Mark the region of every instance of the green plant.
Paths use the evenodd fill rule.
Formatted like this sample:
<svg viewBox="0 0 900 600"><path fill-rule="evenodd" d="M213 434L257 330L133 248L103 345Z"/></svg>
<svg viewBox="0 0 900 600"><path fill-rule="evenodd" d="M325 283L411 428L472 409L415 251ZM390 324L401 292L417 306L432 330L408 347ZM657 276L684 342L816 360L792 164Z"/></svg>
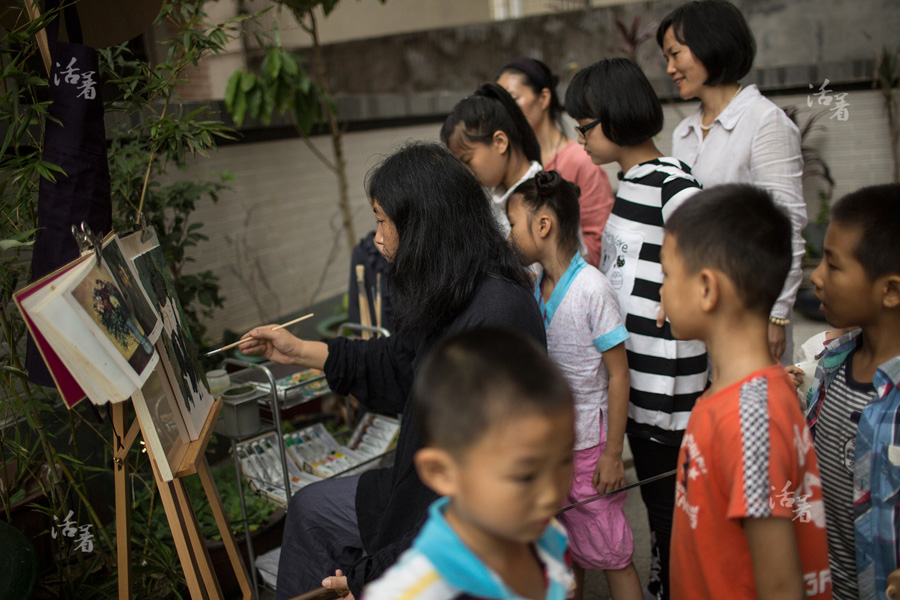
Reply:
<svg viewBox="0 0 900 600"><path fill-rule="evenodd" d="M894 91L900 84L900 51L889 49L885 44L880 52L876 52L876 66L872 86L880 90L883 97L889 129L893 166L892 181L900 184L900 102Z"/></svg>
<svg viewBox="0 0 900 600"><path fill-rule="evenodd" d="M819 191L820 204L819 211L813 222L822 225L827 223L830 206L830 201L835 183L831 173L830 168L821 152L815 147L810 144L809 136L814 131L822 127L816 123L824 115L825 111L809 114L803 124L798 123L799 109L795 106L788 106L782 108L786 115L799 127L801 139L801 155L803 159L803 179L817 179L824 184L824 189Z"/></svg>
<svg viewBox="0 0 900 600"><path fill-rule="evenodd" d="M42 160L43 131L48 118L47 81L34 39L51 14L0 35L0 325L3 337L0 347L0 473L9 473L0 480L0 508L5 519L12 520L14 505L35 488L46 498L31 508L63 522L71 511L73 525L86 526L93 535L93 548L88 553L74 547L74 540L60 534L54 537L54 559L49 570L40 574L39 597L106 598L114 596L116 555L114 535L108 524L113 504L110 481L112 427L108 422L99 425L88 402L66 411L55 391L29 383L24 366L26 327L11 300L12 293L28 280L31 244L36 226L36 201L39 182L61 176L61 168ZM190 260L185 250L203 240L202 225L190 219L197 202L204 198L215 201L228 180L162 183L169 169L183 169L191 155L203 154L215 148L217 139L232 133L204 111L186 112L178 101L177 86L184 81L186 69L208 54L223 51L225 43L240 33L240 19L210 24L198 1L165 4L158 21L167 23L174 37L163 41L169 53L158 65L137 58L126 44L100 51L101 74L108 100L111 184L116 228L120 233L133 228L137 214L142 214L155 226L199 339L201 317L222 304L215 277L209 272L188 276L183 266ZM142 598L180 597L181 569L169 538L164 541L145 535L162 517L157 505L145 521L135 520L135 593ZM146 476L150 464L137 448L127 456L132 471Z"/></svg>
<svg viewBox="0 0 900 600"><path fill-rule="evenodd" d="M226 513L232 526L232 532L237 536L245 532L240 505L240 496L233 465L222 465L211 469ZM194 500L194 509L204 537L213 540L221 540L221 535L205 498L199 477L190 477L186 483L188 491ZM249 529L251 534L267 523L275 508L272 504L266 501L251 490L249 484L243 483L244 497Z"/></svg>
<svg viewBox="0 0 900 600"><path fill-rule="evenodd" d="M277 28L272 36L259 36L257 41L265 54L259 74L244 69L234 72L230 78L226 92L226 107L239 125L247 114L267 125L274 114L282 114L288 117L313 153L325 167L334 172L338 186L338 204L348 247L351 251L357 240L352 221L342 140L342 129L338 121L337 107L329 89L328 74L319 39L317 9L326 17L336 8L340 0L275 0L275 4L290 10L300 27L312 37L314 75L307 70L303 60L283 49ZM324 155L309 141L308 136L314 124L325 121L332 140L333 160ZM387 0L379 0L383 5Z"/></svg>
<svg viewBox="0 0 900 600"><path fill-rule="evenodd" d="M625 25L618 13L615 18L615 24L620 41L619 48L627 57L637 64L641 64L638 58L638 53L641 45L649 39L653 39L658 23L652 22L641 28L641 20L640 16L635 16L630 27Z"/></svg>
<svg viewBox="0 0 900 600"><path fill-rule="evenodd" d="M823 126L816 124L826 111L809 114L802 125L798 123L799 109L795 106L787 106L782 108L786 115L799 127L801 139L801 155L803 159L803 179L818 179L824 186L818 190L819 207L816 217L812 219L804 230L803 235L806 242L806 258L818 259L823 254L824 235L828 221L830 209L830 203L835 183L831 174L830 168L821 152L810 143L809 137L812 132Z"/></svg>

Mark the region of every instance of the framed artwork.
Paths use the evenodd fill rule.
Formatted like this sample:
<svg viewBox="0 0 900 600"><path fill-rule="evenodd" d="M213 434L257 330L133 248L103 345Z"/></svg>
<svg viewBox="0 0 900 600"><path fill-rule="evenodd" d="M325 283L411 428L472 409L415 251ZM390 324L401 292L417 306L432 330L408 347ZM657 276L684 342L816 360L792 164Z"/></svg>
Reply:
<svg viewBox="0 0 900 600"><path fill-rule="evenodd" d="M204 372L197 359L197 347L192 337L169 270L155 234L145 238L145 232L139 232L121 239L124 256L134 265L140 285L145 289L150 301L161 317L162 329L157 346L172 392L175 396L192 440L198 438L207 417L213 406L214 398L210 392Z"/></svg>

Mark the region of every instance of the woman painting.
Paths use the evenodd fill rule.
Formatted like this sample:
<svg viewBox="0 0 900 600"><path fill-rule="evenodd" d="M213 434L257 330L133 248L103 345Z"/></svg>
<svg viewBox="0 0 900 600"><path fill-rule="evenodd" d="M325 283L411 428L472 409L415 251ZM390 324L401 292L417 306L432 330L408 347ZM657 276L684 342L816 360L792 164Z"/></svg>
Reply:
<svg viewBox="0 0 900 600"><path fill-rule="evenodd" d="M350 589L357 597L364 584L378 576L411 542L426 518L426 509L436 496L419 481L412 459L420 444L408 397L420 363L433 343L454 333L487 325L520 331L545 344L542 319L533 296L531 279L501 233L482 186L473 174L444 147L431 143L414 143L389 156L370 176L367 190L377 223L375 243L390 262L396 333L393 337L362 341L339 338L325 343L300 340L286 331L263 327L252 330L240 349L245 353L262 354L274 361L324 369L329 385L338 394L352 394L371 410L403 414L394 467L369 471L359 476L319 482L302 489L291 500L284 532L276 597L283 600L320 586L324 577L338 572L325 582L329 587Z"/></svg>

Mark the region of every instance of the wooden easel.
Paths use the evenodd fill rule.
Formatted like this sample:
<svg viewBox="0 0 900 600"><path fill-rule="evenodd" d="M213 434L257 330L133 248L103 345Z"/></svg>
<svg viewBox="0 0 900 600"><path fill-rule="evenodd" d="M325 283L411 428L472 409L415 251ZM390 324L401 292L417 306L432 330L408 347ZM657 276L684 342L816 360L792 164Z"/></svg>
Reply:
<svg viewBox="0 0 900 600"><path fill-rule="evenodd" d="M195 473L199 475L219 531L245 600L256 599L257 594L250 584L247 571L236 543L204 453L223 403L220 397L215 402L198 439L190 443L183 459L175 473L172 481L163 481L160 476L156 458L148 444L146 448L153 467L154 475L192 600L223 599L222 593L182 478ZM131 573L130 527L131 509L130 489L128 482L127 455L140 430L154 425L142 423L137 418L126 428L125 401L112 405L112 417L115 435L114 446L119 600L131 600L133 596Z"/></svg>

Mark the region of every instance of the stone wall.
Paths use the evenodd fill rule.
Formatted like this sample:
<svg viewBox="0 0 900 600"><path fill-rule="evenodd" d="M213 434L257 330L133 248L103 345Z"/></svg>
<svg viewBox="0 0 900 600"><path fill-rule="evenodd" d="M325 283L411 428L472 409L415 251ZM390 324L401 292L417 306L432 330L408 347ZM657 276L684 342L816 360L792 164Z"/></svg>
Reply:
<svg viewBox="0 0 900 600"><path fill-rule="evenodd" d="M331 88L345 94L413 94L446 91L471 91L479 82L492 79L500 67L513 56L526 55L543 59L565 82L572 72L601 58L625 55L615 20L630 26L635 16L655 33L655 25L681 1L666 0L613 6L361 40L325 46L325 57L330 66ZM900 11L895 0L740 0L735 3L741 8L754 32L758 46L756 69L748 79L766 89L805 89L808 83L825 80L851 83L870 80L873 45L866 35L871 36L877 46L896 43L900 24ZM665 74L661 54L653 36L640 47L638 59L662 97L676 92Z"/></svg>

